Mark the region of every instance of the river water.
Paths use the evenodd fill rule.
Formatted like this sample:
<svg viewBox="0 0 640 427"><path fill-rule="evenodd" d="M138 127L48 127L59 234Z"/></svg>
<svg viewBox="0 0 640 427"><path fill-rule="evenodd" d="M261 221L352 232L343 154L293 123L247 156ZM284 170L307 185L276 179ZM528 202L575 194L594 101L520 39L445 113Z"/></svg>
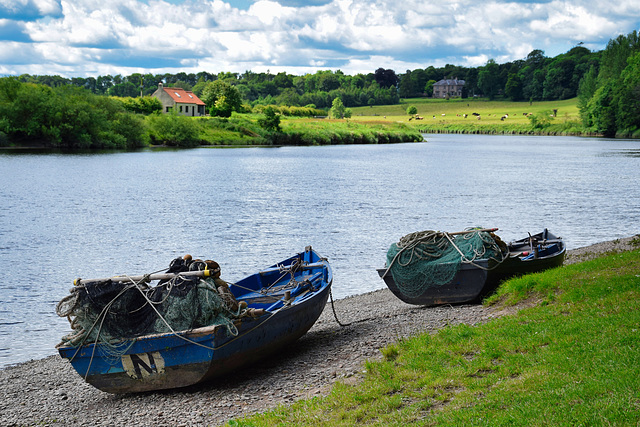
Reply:
<svg viewBox="0 0 640 427"><path fill-rule="evenodd" d="M55 315L55 304L68 293L74 279L146 273L164 269L173 258L187 254L220 262L224 280L234 281L288 257L310 245L331 262L334 270L334 299L362 293L385 287L374 269L384 266L387 247L407 233L424 230L459 231L472 226L499 227L502 240L517 239L546 228L564 238L569 249L640 233L640 141L568 137L457 135L426 135L426 143L387 145L173 150L91 154L46 154L0 151L0 267L0 367L54 354L60 337L70 331L68 321Z"/></svg>

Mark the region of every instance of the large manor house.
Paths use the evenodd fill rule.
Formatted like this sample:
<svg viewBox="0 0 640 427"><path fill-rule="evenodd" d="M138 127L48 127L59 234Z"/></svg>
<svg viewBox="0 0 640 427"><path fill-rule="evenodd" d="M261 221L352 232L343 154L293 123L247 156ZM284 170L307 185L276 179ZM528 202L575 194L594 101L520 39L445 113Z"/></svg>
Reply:
<svg viewBox="0 0 640 427"><path fill-rule="evenodd" d="M462 89L465 84L465 80L460 80L456 78L454 79L443 79L433 84L433 98L439 98L462 97Z"/></svg>

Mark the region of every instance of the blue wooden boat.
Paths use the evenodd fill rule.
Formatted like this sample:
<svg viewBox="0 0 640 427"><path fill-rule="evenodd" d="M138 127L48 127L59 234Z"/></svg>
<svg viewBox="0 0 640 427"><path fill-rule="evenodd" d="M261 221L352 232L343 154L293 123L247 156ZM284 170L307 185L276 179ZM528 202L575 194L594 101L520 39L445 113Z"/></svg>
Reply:
<svg viewBox="0 0 640 427"><path fill-rule="evenodd" d="M58 348L60 355L69 360L77 372L89 383L101 390L112 393L140 392L189 386L206 381L258 360L277 351L305 334L317 320L326 305L332 282L332 271L328 262L309 247L305 251L228 286L242 308L246 302L246 309L253 315L236 318L233 322L238 333L230 334L226 325L213 325L187 330L122 339L120 352L117 344L89 343L76 346L63 346Z"/></svg>
<svg viewBox="0 0 640 427"><path fill-rule="evenodd" d="M566 248L562 238L554 235L545 228L542 232L508 243L503 249L503 255L500 259L490 258L473 259L473 262L461 263L453 279L443 284L426 286L421 293L414 295L408 295L397 283L388 267L377 269L378 273L392 293L401 300L409 304L430 306L446 304L466 303L477 301L493 292L501 282L515 276L538 272L551 268L558 267L563 264L566 254Z"/></svg>

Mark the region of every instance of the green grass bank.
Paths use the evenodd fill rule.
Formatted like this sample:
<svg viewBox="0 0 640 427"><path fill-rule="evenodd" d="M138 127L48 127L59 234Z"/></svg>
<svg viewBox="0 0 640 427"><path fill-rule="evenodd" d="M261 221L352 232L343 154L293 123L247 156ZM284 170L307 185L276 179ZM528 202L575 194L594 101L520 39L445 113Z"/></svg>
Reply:
<svg viewBox="0 0 640 427"><path fill-rule="evenodd" d="M640 250L636 249L507 281L484 303L515 312L476 326L462 325L445 328L436 333L419 335L382 349L383 361L366 362L364 379L357 385L336 384L328 396L303 401L260 415L227 422L229 426L319 425L442 425L515 426L599 425L636 426L640 421Z"/></svg>
<svg viewBox="0 0 640 427"><path fill-rule="evenodd" d="M202 118L162 115L154 115L146 118L150 140L153 145L163 145L189 147L202 146L260 146L283 145L326 145L349 144L375 144L423 141L423 137L419 130L405 123L389 121L368 123L349 120L335 120L323 118L300 118L283 116L281 120L281 131L275 132L263 129L258 123L261 114L234 114L229 118L207 117Z"/></svg>

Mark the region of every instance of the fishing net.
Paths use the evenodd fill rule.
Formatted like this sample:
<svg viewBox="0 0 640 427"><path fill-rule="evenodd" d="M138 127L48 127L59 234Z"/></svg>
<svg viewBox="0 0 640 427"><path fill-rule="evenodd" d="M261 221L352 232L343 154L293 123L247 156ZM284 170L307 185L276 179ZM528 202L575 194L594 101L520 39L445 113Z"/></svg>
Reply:
<svg viewBox="0 0 640 427"><path fill-rule="evenodd" d="M396 285L401 292L408 297L417 297L431 287L444 285L452 280L458 271L462 263L469 263L474 264L479 268L487 268L477 264L478 260L492 259L498 264L504 260L508 253L507 247L501 239L493 233L476 229L469 229L464 232L451 234L444 232L438 232L430 230L412 233L401 238L398 243L392 244L387 253L387 265Z"/></svg>
<svg viewBox="0 0 640 427"><path fill-rule="evenodd" d="M230 335L238 335L232 320L241 315L237 301L233 304L229 304L227 295L223 298L217 288L216 281L223 283L216 274L215 278L202 279L194 276L176 276L168 280L160 281L155 287L150 287L144 282L124 282L108 280L83 283L73 288L68 296L60 301L56 309L58 315L69 319L73 332L63 337L59 346L66 345L74 346L98 341L115 353L122 353L123 343L144 335L188 330L204 326L225 325ZM178 258L171 263L168 272L177 273L185 271L202 270L208 265L203 261Z"/></svg>

